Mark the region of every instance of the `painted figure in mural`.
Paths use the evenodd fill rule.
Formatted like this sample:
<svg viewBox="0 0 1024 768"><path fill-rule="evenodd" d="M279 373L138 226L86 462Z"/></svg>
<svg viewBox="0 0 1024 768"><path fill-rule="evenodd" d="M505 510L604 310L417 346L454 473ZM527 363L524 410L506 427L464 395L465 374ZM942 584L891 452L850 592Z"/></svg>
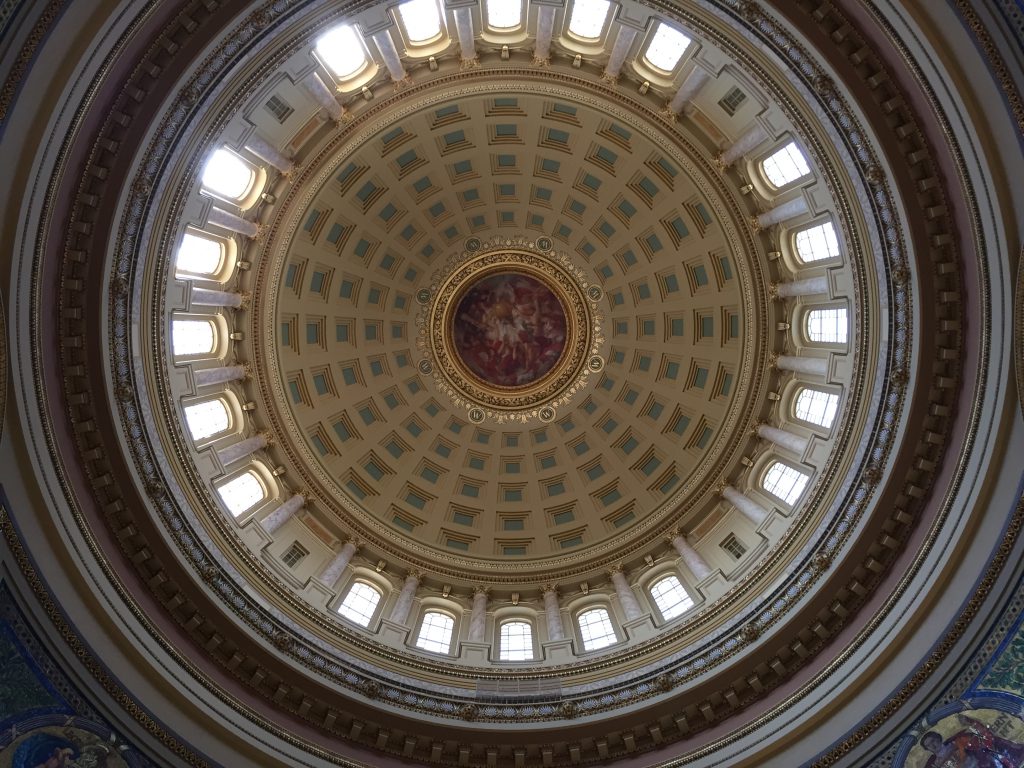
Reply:
<svg viewBox="0 0 1024 768"><path fill-rule="evenodd" d="M560 302L549 288L538 280L526 275L504 273L486 277L474 284L461 299L454 318L454 342L459 355L472 372L486 382L501 386L523 386L538 380L556 364L562 353L566 338L566 318Z"/></svg>
<svg viewBox="0 0 1024 768"><path fill-rule="evenodd" d="M945 739L936 731L929 731L921 737L920 746L931 754L923 768L1020 768L1024 763L1024 745L1018 744L997 735L987 726L979 721L961 714L957 717L963 727L960 731Z"/></svg>
<svg viewBox="0 0 1024 768"><path fill-rule="evenodd" d="M74 729L67 729L63 732L72 738L69 739L51 732L44 731L31 734L20 743L15 750L11 763L11 768L111 768L125 765L123 761L113 754L108 744L103 744L97 736Z"/></svg>

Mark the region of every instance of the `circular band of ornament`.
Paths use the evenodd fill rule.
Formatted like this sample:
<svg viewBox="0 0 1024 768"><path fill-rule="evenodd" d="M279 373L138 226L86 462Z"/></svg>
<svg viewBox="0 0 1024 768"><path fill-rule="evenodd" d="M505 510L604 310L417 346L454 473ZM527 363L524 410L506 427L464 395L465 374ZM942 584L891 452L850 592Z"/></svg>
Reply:
<svg viewBox="0 0 1024 768"><path fill-rule="evenodd" d="M489 419L501 422L541 417L540 410L551 414L583 387L589 375L599 370L602 318L596 301L604 295L585 280L582 270L574 266L566 255L540 249L537 244L521 239L499 238L484 242L476 240L437 277L420 317L420 340L425 354L419 370L431 373L436 383L458 406L466 408L474 424Z"/></svg>

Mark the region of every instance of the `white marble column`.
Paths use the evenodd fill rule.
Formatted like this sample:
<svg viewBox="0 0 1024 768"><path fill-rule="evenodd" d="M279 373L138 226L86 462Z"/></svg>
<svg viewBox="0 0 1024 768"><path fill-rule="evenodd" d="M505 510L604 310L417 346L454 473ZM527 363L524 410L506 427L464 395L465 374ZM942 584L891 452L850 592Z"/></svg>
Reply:
<svg viewBox="0 0 1024 768"><path fill-rule="evenodd" d="M784 298L825 294L828 292L828 279L824 276L823 276L779 283L776 287L777 296Z"/></svg>
<svg viewBox="0 0 1024 768"><path fill-rule="evenodd" d="M222 447L217 450L217 455L222 464L226 466L234 462L251 455L256 451L266 447L268 441L265 435L259 434Z"/></svg>
<svg viewBox="0 0 1024 768"><path fill-rule="evenodd" d="M756 218L757 227L763 228L800 216L808 211L807 203L804 197L800 195L789 200L771 209L760 214Z"/></svg>
<svg viewBox="0 0 1024 768"><path fill-rule="evenodd" d="M305 496L296 493L270 514L261 521L261 524L267 532L273 534L302 508L305 502Z"/></svg>
<svg viewBox="0 0 1024 768"><path fill-rule="evenodd" d="M764 424L757 426L757 433L760 437L800 455L806 450L808 442L807 438L779 428Z"/></svg>
<svg viewBox="0 0 1024 768"><path fill-rule="evenodd" d="M301 80L302 85L313 98L330 116L336 122L341 121L345 112L344 108L337 100L334 94L314 71Z"/></svg>
<svg viewBox="0 0 1024 768"><path fill-rule="evenodd" d="M468 638L470 642L481 642L484 640L486 624L486 615L488 599L488 589L484 587L477 587L474 591L473 596Z"/></svg>
<svg viewBox="0 0 1024 768"><path fill-rule="evenodd" d="M236 292L222 291L196 287L192 287L190 297L191 304L197 306L207 306L230 307L237 308L241 306L243 302L243 294Z"/></svg>
<svg viewBox="0 0 1024 768"><path fill-rule="evenodd" d="M548 62L550 58L550 48L553 32L556 7L547 5L539 7L535 47L533 57L535 63Z"/></svg>
<svg viewBox="0 0 1024 768"><path fill-rule="evenodd" d="M775 367L781 370L791 371L796 373L813 374L824 376L827 374L827 362L826 358L790 356L792 355L783 355L778 357L775 363Z"/></svg>
<svg viewBox="0 0 1024 768"><path fill-rule="evenodd" d="M385 30L375 34L372 38L377 47L393 81L397 83L405 79L407 75L403 67L400 56L392 36L389 31Z"/></svg>
<svg viewBox="0 0 1024 768"><path fill-rule="evenodd" d="M252 153L281 172L286 174L291 172L294 167L294 163L276 148L258 134L253 134L245 144L245 148Z"/></svg>
<svg viewBox="0 0 1024 768"><path fill-rule="evenodd" d="M457 35L460 47L461 59L463 63L475 62L477 58L475 43L471 9L467 5L455 9L454 16Z"/></svg>
<svg viewBox="0 0 1024 768"><path fill-rule="evenodd" d="M628 582L621 566L617 566L610 571L612 581L615 588L620 603L628 621L641 617L643 613L638 601Z"/></svg>
<svg viewBox="0 0 1024 768"><path fill-rule="evenodd" d="M611 51L609 60L604 71L605 79L614 80L619 76L627 55L639 31L632 27L621 25L618 29L617 35Z"/></svg>
<svg viewBox="0 0 1024 768"><path fill-rule="evenodd" d="M736 489L730 486L725 486L722 491L721 495L734 506L756 526L763 522L767 515L767 511L756 502L746 496Z"/></svg>
<svg viewBox="0 0 1024 768"><path fill-rule="evenodd" d="M193 380L196 387L227 383L244 379L246 375L246 368L242 365L230 365L232 366L215 367L196 370L193 373Z"/></svg>
<svg viewBox="0 0 1024 768"><path fill-rule="evenodd" d="M558 594L554 585L546 585L542 591L547 626L548 638L553 641L565 639L565 635L558 598Z"/></svg>
<svg viewBox="0 0 1024 768"><path fill-rule="evenodd" d="M670 538L670 542L684 563L698 581L702 580L712 573L710 566L696 550L692 548L683 535L678 534Z"/></svg>
<svg viewBox="0 0 1024 768"><path fill-rule="evenodd" d="M249 238L256 238L259 232L259 227L255 222L249 221L237 215L214 206L210 211L207 220L208 223L239 234Z"/></svg>
<svg viewBox="0 0 1024 768"><path fill-rule="evenodd" d="M399 624L405 624L409 617L413 603L420 581L420 574L411 571L406 577L403 587L391 612L390 620Z"/></svg>
<svg viewBox="0 0 1024 768"><path fill-rule="evenodd" d="M669 109L675 113L681 112L687 104L695 99L698 94L710 79L710 73L701 66L696 66L688 75L670 102Z"/></svg>
<svg viewBox="0 0 1024 768"><path fill-rule="evenodd" d="M331 588L337 581L351 561L354 555L358 551L358 546L355 541L349 539L323 569L319 575L319 580Z"/></svg>
<svg viewBox="0 0 1024 768"><path fill-rule="evenodd" d="M720 162L724 167L728 167L750 152L768 138L768 133L760 123L756 123L746 132L721 154Z"/></svg>

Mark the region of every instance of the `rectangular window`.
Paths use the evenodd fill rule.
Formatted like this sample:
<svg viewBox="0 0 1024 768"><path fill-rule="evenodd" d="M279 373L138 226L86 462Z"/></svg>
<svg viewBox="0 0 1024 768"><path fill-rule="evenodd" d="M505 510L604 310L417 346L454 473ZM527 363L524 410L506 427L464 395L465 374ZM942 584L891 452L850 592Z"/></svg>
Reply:
<svg viewBox="0 0 1024 768"><path fill-rule="evenodd" d="M733 86L719 101L718 104L723 111L729 116L733 116L738 109L747 98L745 93L738 87Z"/></svg>
<svg viewBox="0 0 1024 768"><path fill-rule="evenodd" d="M285 100L275 93L265 104L266 110L272 114L279 123L284 123L294 110Z"/></svg>
<svg viewBox="0 0 1024 768"><path fill-rule="evenodd" d="M746 546L733 534L729 534L720 544L721 548L737 560L743 556L747 550Z"/></svg>
<svg viewBox="0 0 1024 768"><path fill-rule="evenodd" d="M305 556L309 554L309 550L297 541L295 541L290 546L282 555L282 561L288 568L294 568Z"/></svg>

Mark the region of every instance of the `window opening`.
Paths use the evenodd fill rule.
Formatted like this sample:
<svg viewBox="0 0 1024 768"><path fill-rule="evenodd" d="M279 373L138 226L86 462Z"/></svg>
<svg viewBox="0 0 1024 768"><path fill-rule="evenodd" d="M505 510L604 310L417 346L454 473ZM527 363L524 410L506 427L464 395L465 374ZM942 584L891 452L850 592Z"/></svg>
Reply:
<svg viewBox="0 0 1024 768"><path fill-rule="evenodd" d="M723 111L729 116L733 116L739 108L746 100L747 96L739 87L734 86L719 100L718 104Z"/></svg>
<svg viewBox="0 0 1024 768"><path fill-rule="evenodd" d="M229 410L220 398L186 406L184 410L186 422L193 439L198 441L227 430L230 424Z"/></svg>
<svg viewBox="0 0 1024 768"><path fill-rule="evenodd" d="M416 646L421 649L437 653L445 654L449 652L454 624L454 619L449 615L434 611L429 611L424 614L416 642Z"/></svg>
<svg viewBox="0 0 1024 768"><path fill-rule="evenodd" d="M284 123L294 110L283 98L274 93L265 104L265 109L274 116L279 123Z"/></svg>
<svg viewBox="0 0 1024 768"><path fill-rule="evenodd" d="M236 201L240 200L248 193L255 178L255 173L249 165L235 154L222 148L216 150L204 166L201 182L204 188L228 199Z"/></svg>
<svg viewBox="0 0 1024 768"><path fill-rule="evenodd" d="M595 39L600 35L609 11L610 4L609 0L575 0L569 26L569 32L581 38L588 39Z"/></svg>
<svg viewBox="0 0 1024 768"><path fill-rule="evenodd" d="M215 335L213 323L203 320L173 320L172 325L172 348L175 355L187 355L208 354L213 352L215 347Z"/></svg>
<svg viewBox="0 0 1024 768"><path fill-rule="evenodd" d="M519 0L487 0L486 9L488 25L493 28L503 30L511 29L520 26L522 19L522 6Z"/></svg>
<svg viewBox="0 0 1024 768"><path fill-rule="evenodd" d="M782 187L810 173L809 165L803 153L795 142L791 141L765 159L762 163L763 172L773 186Z"/></svg>
<svg viewBox="0 0 1024 768"><path fill-rule="evenodd" d="M795 414L798 419L825 427L831 427L836 415L839 397L835 394L808 388L802 388L798 394L795 405Z"/></svg>
<svg viewBox="0 0 1024 768"><path fill-rule="evenodd" d="M692 40L680 31L664 23L660 23L657 31L650 43L644 55L648 62L655 67L666 72L674 69Z"/></svg>
<svg viewBox="0 0 1024 768"><path fill-rule="evenodd" d="M253 472L249 471L239 476L219 487L218 492L229 511L235 517L250 509L265 497L262 484Z"/></svg>
<svg viewBox="0 0 1024 768"><path fill-rule="evenodd" d="M743 556L747 550L746 546L733 534L729 534L720 544L719 546L737 560Z"/></svg>
<svg viewBox="0 0 1024 768"><path fill-rule="evenodd" d="M847 312L845 308L812 309L807 315L806 326L808 337L811 341L826 343L845 343L848 337L847 318Z"/></svg>
<svg viewBox="0 0 1024 768"><path fill-rule="evenodd" d="M358 625L364 627L368 626L374 614L382 596L381 591L365 582L359 581L352 584L337 611L340 615Z"/></svg>
<svg viewBox="0 0 1024 768"><path fill-rule="evenodd" d="M588 651L603 648L616 643L618 639L607 610L603 608L593 608L580 614L577 620L583 643L584 649Z"/></svg>
<svg viewBox="0 0 1024 768"><path fill-rule="evenodd" d="M410 42L414 43L422 43L432 40L441 33L441 20L436 1L432 0L410 0L399 6L398 10Z"/></svg>
<svg viewBox="0 0 1024 768"><path fill-rule="evenodd" d="M186 232L178 249L175 262L177 272L183 272L202 275L213 275L219 270L222 264L224 253L224 246L209 238L203 237Z"/></svg>
<svg viewBox="0 0 1024 768"><path fill-rule="evenodd" d="M799 498L807 484L809 476L782 462L774 462L769 468L764 477L762 485L765 491L791 505Z"/></svg>
<svg viewBox="0 0 1024 768"><path fill-rule="evenodd" d="M514 661L533 660L533 642L532 629L529 623L521 621L509 621L502 624L500 628L500 644L499 659L506 661Z"/></svg>
<svg viewBox="0 0 1024 768"><path fill-rule="evenodd" d="M316 52L334 76L340 81L355 75L366 63L366 55L356 32L350 25L342 25L327 32L318 39L315 46Z"/></svg>
<svg viewBox="0 0 1024 768"><path fill-rule="evenodd" d="M650 590L652 596L658 609L665 620L671 620L682 614L694 605L694 601L686 591L678 578L674 575L669 575L654 583Z"/></svg>
<svg viewBox="0 0 1024 768"><path fill-rule="evenodd" d="M798 259L804 262L809 262L838 257L840 253L838 241L834 227L831 222L825 222L819 225L799 231L796 235L795 240Z"/></svg>
<svg viewBox="0 0 1024 768"><path fill-rule="evenodd" d="M300 542L294 541L288 549L282 555L282 561L288 568L293 568L304 558L309 554L309 550L304 547Z"/></svg>

